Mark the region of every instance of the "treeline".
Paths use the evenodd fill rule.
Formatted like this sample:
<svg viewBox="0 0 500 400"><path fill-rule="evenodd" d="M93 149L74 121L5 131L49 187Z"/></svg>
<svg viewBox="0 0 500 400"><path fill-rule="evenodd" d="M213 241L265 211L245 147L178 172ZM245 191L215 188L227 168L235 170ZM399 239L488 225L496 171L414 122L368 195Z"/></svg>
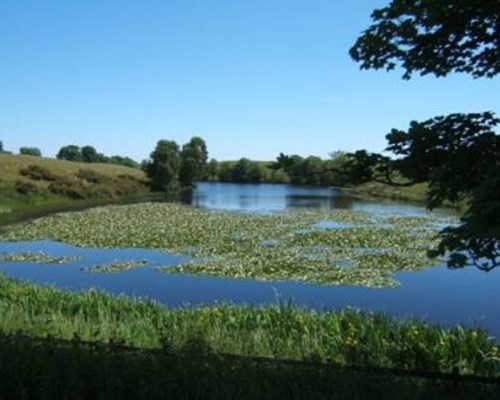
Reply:
<svg viewBox="0 0 500 400"><path fill-rule="evenodd" d="M332 186L343 186L360 183L371 180L374 175L371 171L380 159L374 154L363 150L354 153L340 152L334 152L329 159L324 159L314 156L304 157L297 155L286 155L282 153L273 162L253 161L243 157L237 161L218 161L212 158L208 163L205 176L202 180L210 181L244 183L287 183L299 185Z"/></svg>
<svg viewBox="0 0 500 400"><path fill-rule="evenodd" d="M68 145L60 148L60 149L56 156L57 159L70 161L90 163L106 163L120 165L135 168L139 168L142 166L139 163L128 157L118 156L120 155L107 156L97 151L93 146L87 145L82 147L75 145ZM19 148L19 154L32 156L41 157L42 153L40 148L24 146ZM0 153L12 154L12 152L4 149L3 143L0 139Z"/></svg>
<svg viewBox="0 0 500 400"><path fill-rule="evenodd" d="M38 156L39 157L42 155L41 150L36 147L21 147L19 150L19 154L22 155ZM3 143L0 139L0 153L12 154L13 153L4 149Z"/></svg>
<svg viewBox="0 0 500 400"><path fill-rule="evenodd" d="M118 156L120 155L107 156L99 152L92 146L88 145L81 147L74 145L68 145L62 147L59 151L56 156L57 159L80 162L91 163L107 163L121 165L134 168L139 168L140 164L128 157Z"/></svg>

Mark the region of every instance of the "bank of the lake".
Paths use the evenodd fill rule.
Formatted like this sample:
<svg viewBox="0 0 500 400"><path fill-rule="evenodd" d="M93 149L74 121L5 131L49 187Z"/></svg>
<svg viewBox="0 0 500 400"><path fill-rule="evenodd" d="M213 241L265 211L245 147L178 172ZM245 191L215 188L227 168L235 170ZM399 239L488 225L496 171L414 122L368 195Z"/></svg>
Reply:
<svg viewBox="0 0 500 400"><path fill-rule="evenodd" d="M382 315L355 311L317 312L286 304L263 307L237 306L225 304L209 307L187 307L175 310L163 307L157 303L107 295L93 290L75 294L45 287L18 282L0 275L0 308L2 315L0 330L4 333L22 332L28 336L68 339L78 338L85 341L112 342L147 348L167 347L174 350L192 345L203 346L205 351L250 356L274 357L301 360L313 359L345 364L374 365L382 367L441 372L453 372L496 376L500 375L498 342L477 329L445 329L437 325L414 320L393 320Z"/></svg>
<svg viewBox="0 0 500 400"><path fill-rule="evenodd" d="M138 169L117 165L108 164L73 162L48 158L0 153L0 224L7 224L21 219L32 218L42 214L64 210L81 208L116 201L122 198L139 198L146 195L148 191L146 178L144 172Z"/></svg>

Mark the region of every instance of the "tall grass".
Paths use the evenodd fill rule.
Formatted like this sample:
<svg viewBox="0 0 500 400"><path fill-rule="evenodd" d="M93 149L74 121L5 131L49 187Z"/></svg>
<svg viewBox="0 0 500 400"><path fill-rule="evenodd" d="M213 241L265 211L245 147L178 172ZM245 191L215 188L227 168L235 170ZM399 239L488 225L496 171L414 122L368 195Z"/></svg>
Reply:
<svg viewBox="0 0 500 400"><path fill-rule="evenodd" d="M319 312L302 309L291 304L278 304L274 306L257 307L222 304L209 307L189 307L170 309L153 302L112 296L95 291L73 293L19 282L0 275L0 331L7 333L22 332L31 336L118 343L147 348L167 348L173 350L189 347L205 352L226 353L247 356L257 356L304 360L330 361L343 364L357 364L430 371L469 373L496 376L500 374L498 343L481 330L456 328L448 329L421 321L395 320L380 314L369 314L352 310Z"/></svg>

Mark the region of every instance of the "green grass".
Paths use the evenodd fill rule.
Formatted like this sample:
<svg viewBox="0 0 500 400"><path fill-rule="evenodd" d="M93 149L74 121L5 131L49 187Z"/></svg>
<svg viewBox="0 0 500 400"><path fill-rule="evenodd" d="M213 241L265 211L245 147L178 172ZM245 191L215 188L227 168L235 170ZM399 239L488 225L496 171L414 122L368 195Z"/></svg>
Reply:
<svg viewBox="0 0 500 400"><path fill-rule="evenodd" d="M496 399L500 392L500 386L397 376L386 373L358 372L339 367L332 367L316 363L285 363L272 360L257 360L244 357L226 357L210 354L200 354L187 347L176 353L162 351L122 350L111 345L103 346L82 343L74 340L63 342L52 339L43 340L17 335L11 336L0 333L0 365L6 366L0 375L0 395L6 399L170 399L215 399L219 400L246 399L316 399L348 399L367 400L382 399L429 400Z"/></svg>
<svg viewBox="0 0 500 400"><path fill-rule="evenodd" d="M65 161L47 158L5 154L0 152L0 223L8 223L15 219L17 215L35 210L43 210L48 208L69 206L77 200L88 199L113 199L128 195L147 192L145 173L140 170L121 166L106 164L91 164Z"/></svg>
<svg viewBox="0 0 500 400"><path fill-rule="evenodd" d="M285 363L272 360L257 360L244 357L226 357L210 354L200 354L187 347L178 352L127 350L110 345L102 346L82 343L74 340L63 342L53 339L42 340L18 335L11 336L0 333L0 365L6 366L0 375L0 395L6 399L201 399L231 400L236 399L316 399L348 399L367 400L382 399L429 400L496 399L500 393L500 387L496 385L414 378L394 375L388 373L358 372L343 368L314 363Z"/></svg>
<svg viewBox="0 0 500 400"><path fill-rule="evenodd" d="M421 183L410 186L395 186L372 181L355 186L342 189L349 193L354 194L362 197L380 199L384 199L402 201L406 201L418 203L426 203L428 186L425 183Z"/></svg>
<svg viewBox="0 0 500 400"><path fill-rule="evenodd" d="M330 284L351 284L382 287L398 285L392 272L415 270L439 262L426 256L427 249L432 246L438 220L432 217L406 217L380 216L344 210L328 211L292 212L280 214L262 215L218 211L213 212L175 204L146 203L136 205L99 207L83 212L58 214L8 228L4 234L0 236L0 240L24 240L51 239L83 246L155 248L195 257L182 265L162 269L168 273L184 273L234 277L249 277L259 279L285 279ZM317 225L319 220L341 223L340 228L326 229Z"/></svg>
<svg viewBox="0 0 500 400"><path fill-rule="evenodd" d="M0 331L7 334L22 333L31 337L44 337L124 344L144 348L164 348L175 351L188 348L197 352L257 357L273 357L283 359L325 361L349 365L360 365L415 370L496 376L500 374L499 344L482 330L457 328L449 329L421 321L391 319L381 314L372 314L351 310L318 312L299 308L291 304L279 304L262 308L221 304L209 307L190 307L171 309L150 301L132 300L123 296L115 297L94 291L73 293L57 290L53 288L22 283L0 275Z"/></svg>

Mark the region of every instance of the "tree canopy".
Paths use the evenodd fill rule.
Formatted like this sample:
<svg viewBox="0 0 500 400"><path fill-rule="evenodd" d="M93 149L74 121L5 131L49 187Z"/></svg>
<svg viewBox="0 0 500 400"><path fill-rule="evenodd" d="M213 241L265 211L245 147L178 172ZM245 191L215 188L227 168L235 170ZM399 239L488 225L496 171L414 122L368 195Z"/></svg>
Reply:
<svg viewBox="0 0 500 400"><path fill-rule="evenodd" d="M192 187L195 181L205 177L208 157L208 153L206 143L201 137L196 136L191 138L189 142L183 145L181 153L181 163L179 177L181 185L187 188Z"/></svg>
<svg viewBox="0 0 500 400"><path fill-rule="evenodd" d="M485 271L500 266L500 138L495 129L500 122L492 112L452 114L433 118L422 122L413 121L407 131L393 129L387 136L389 143L388 149L401 158L385 164L396 170L411 182L429 182L428 206L432 208L440 205L446 200L453 202L463 200L468 204L459 226L452 226L440 231L441 242L431 253L435 255L448 256L448 265L459 267L472 263ZM358 39L350 51L352 58L361 63L361 69L393 69L399 65L404 71L403 79L410 79L414 72L444 76L453 72L465 72L476 78L482 77L491 78L500 73L500 0L393 0L387 7L376 10L372 13L373 24Z"/></svg>
<svg viewBox="0 0 500 400"><path fill-rule="evenodd" d="M404 69L403 78L409 79L414 72L444 76L451 72L464 72L476 77L492 77L500 73L500 2L496 0L393 0L387 7L374 10L372 14L373 24L358 39L350 51L351 58L361 63L361 69L381 69L392 70L399 65Z"/></svg>

